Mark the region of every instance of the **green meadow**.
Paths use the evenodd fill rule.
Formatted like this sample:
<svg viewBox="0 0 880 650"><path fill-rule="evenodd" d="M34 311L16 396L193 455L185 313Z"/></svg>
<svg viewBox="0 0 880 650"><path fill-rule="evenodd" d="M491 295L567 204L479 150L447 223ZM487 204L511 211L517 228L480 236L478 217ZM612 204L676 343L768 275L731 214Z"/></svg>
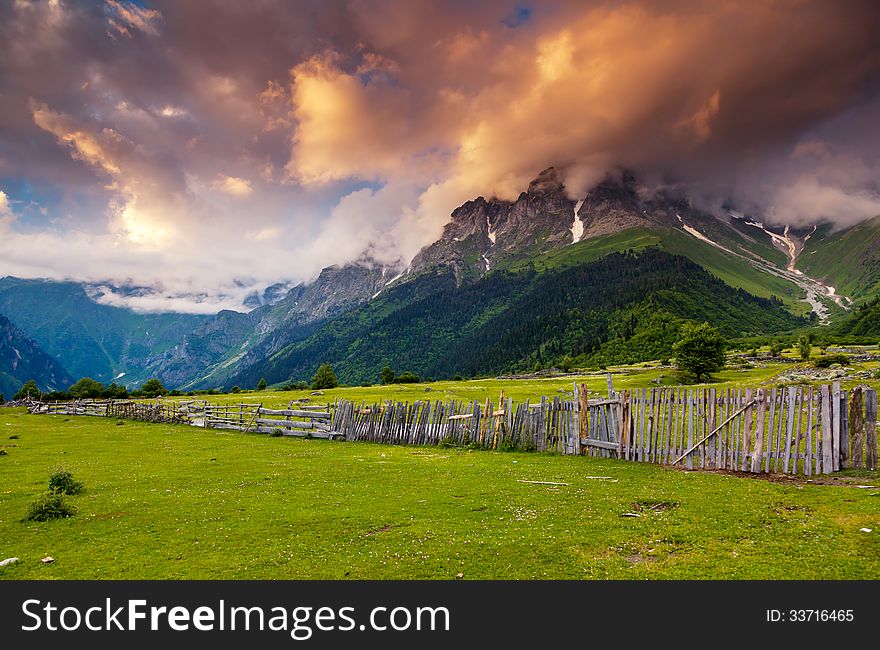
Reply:
<svg viewBox="0 0 880 650"><path fill-rule="evenodd" d="M568 394L570 399L574 383L585 384L593 397L608 395L606 373L611 371L614 390L619 390L681 385L681 381L674 368L652 362L633 366L610 367L605 371L542 378L500 379L476 379L465 381L439 381L427 383L362 386L349 386L323 390L316 396L310 389L290 391L269 390L259 391L246 390L236 393L170 398L175 400L204 399L217 404L261 404L269 408L276 408L294 401L306 400L316 404L334 403L338 399L347 399L355 402L377 403L388 400L411 402L419 400L443 401L454 400L484 402L487 398L497 403L500 393L516 401L540 401L542 396L553 397ZM808 364L786 363L771 360L751 368L729 367L715 374L710 384L692 384L692 388L711 387L722 389L744 387L754 388L780 384L776 379L779 375ZM856 370L875 370L880 364L876 362L849 364ZM871 379L868 383L877 387L880 382ZM844 387L857 383L844 381Z"/></svg>
<svg viewBox="0 0 880 650"><path fill-rule="evenodd" d="M563 579L877 579L880 575L880 489L855 487L876 484L875 471L814 482L787 479L775 481L718 473L685 471L609 459L282 438L101 418L27 415L23 409L0 409L0 557L19 557L20 562L0 568L0 579L243 579L247 578L418 579L558 578ZM21 521L30 503L46 490L50 472L64 467L86 486L81 494L68 498L78 512L69 518L40 523ZM469 396L470 382L459 388L437 389L432 396ZM505 382L512 397L534 396L530 385L514 388ZM497 394L498 384L473 392L474 398ZM548 379L543 393L557 385Z"/></svg>

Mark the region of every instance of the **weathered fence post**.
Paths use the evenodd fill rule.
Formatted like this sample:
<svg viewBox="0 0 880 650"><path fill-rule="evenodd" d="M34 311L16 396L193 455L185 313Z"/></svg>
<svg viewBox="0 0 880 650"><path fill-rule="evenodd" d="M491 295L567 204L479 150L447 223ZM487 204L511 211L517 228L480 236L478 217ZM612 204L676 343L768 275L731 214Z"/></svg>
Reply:
<svg viewBox="0 0 880 650"><path fill-rule="evenodd" d="M758 389L756 398L758 403L757 422L755 449L751 461L750 472L759 474L762 457L764 444L764 432L766 404L764 389Z"/></svg>
<svg viewBox="0 0 880 650"><path fill-rule="evenodd" d="M863 412L864 404L861 386L856 386L851 391L849 406L849 423L852 434L850 437L851 451L845 466L858 468L862 467L863 457L862 451L864 422Z"/></svg>
<svg viewBox="0 0 880 650"><path fill-rule="evenodd" d="M833 472L833 454L831 402L831 391L829 385L821 385L821 419L822 469L822 473L827 474Z"/></svg>
<svg viewBox="0 0 880 650"><path fill-rule="evenodd" d="M876 427L877 409L877 392L871 388L864 389L865 407L865 440L866 446L865 465L868 469L877 470L878 453Z"/></svg>
<svg viewBox="0 0 880 650"><path fill-rule="evenodd" d="M834 381L832 389L832 456L833 470L837 472L840 468L841 438L841 387L839 381Z"/></svg>
<svg viewBox="0 0 880 650"><path fill-rule="evenodd" d="M745 390L745 401L752 404L746 410L744 414L743 445L743 457L741 463L741 471L746 471L748 467L750 451L751 451L751 438L752 410L753 406L752 395L752 389Z"/></svg>

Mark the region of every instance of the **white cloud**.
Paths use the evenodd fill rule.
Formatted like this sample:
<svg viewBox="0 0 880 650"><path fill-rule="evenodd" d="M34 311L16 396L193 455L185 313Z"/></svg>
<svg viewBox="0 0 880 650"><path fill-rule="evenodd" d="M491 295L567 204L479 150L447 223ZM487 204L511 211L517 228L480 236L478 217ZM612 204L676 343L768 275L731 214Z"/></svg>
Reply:
<svg viewBox="0 0 880 650"><path fill-rule="evenodd" d="M7 194L4 191L0 190L0 232L3 232L9 229L15 219L15 216L12 211Z"/></svg>
<svg viewBox="0 0 880 650"><path fill-rule="evenodd" d="M853 225L867 218L880 215L880 194L854 189L844 189L838 186L826 184L814 176L804 176L790 184L780 187L774 192L767 213L771 220L776 222L805 225L824 220L834 221L839 226Z"/></svg>
<svg viewBox="0 0 880 650"><path fill-rule="evenodd" d="M213 185L214 188L234 197L239 198L247 197L253 193L253 187L249 180L237 177L220 175Z"/></svg>

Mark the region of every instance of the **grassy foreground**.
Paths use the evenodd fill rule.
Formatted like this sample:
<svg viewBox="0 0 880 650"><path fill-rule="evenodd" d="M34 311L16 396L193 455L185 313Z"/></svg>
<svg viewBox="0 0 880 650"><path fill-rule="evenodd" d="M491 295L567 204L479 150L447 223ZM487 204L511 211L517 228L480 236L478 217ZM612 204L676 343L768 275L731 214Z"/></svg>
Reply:
<svg viewBox="0 0 880 650"><path fill-rule="evenodd" d="M456 578L767 578L880 578L880 489L790 482L783 483L712 473L687 472L613 460L278 438L83 417L31 416L19 410L0 409L0 445L8 454L0 456L0 558L19 557L21 562L0 569L0 579L121 578ZM46 487L49 471L63 466L86 484L84 493L70 498L80 511L72 518L43 523L21 523L28 506ZM521 480L567 483L559 486L531 484ZM39 560L49 554L56 562L45 565ZM871 473L858 481L874 484Z"/></svg>

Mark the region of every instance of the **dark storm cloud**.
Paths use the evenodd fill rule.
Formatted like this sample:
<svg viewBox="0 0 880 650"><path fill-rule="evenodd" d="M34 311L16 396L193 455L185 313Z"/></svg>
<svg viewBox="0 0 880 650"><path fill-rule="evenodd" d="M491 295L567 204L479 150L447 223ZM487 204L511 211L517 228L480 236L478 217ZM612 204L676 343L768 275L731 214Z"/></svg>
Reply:
<svg viewBox="0 0 880 650"><path fill-rule="evenodd" d="M238 301L241 284L308 279L323 265L356 259L367 246L383 262L405 259L436 236L456 204L478 195L515 196L537 172L550 164L565 168L571 193L580 195L611 168L632 167L652 184L680 184L707 206L733 205L781 222L829 219L845 225L880 212L877 182L880 156L877 132L880 12L874 2L787 0L768 2L438 2L391 0L332 2L239 2L216 0L82 3L53 1L0 4L0 186L4 199L3 273L133 279L183 294L193 287L218 297L204 310ZM69 252L48 259L38 251L56 243L63 236Z"/></svg>

